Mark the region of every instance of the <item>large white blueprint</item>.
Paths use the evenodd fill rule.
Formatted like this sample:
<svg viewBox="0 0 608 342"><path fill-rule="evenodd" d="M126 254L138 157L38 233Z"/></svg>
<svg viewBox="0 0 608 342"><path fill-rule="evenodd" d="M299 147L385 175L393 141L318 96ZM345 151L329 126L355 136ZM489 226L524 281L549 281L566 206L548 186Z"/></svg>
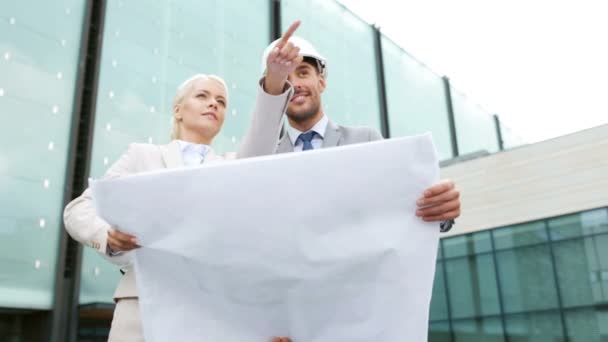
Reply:
<svg viewBox="0 0 608 342"><path fill-rule="evenodd" d="M91 183L98 214L108 222L136 236L143 247L135 252L135 269L146 341L268 342L271 336L290 336L294 342L379 342L426 341L439 228L437 223L426 223L415 216L416 200L424 190L438 180L438 162L430 134L357 145L225 162L194 168L166 170Z"/></svg>

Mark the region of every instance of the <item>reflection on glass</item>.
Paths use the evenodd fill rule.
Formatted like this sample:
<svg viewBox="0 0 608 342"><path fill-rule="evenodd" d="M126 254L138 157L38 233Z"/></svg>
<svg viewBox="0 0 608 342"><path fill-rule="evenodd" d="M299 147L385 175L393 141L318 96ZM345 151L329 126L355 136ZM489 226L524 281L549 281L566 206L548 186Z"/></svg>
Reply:
<svg viewBox="0 0 608 342"><path fill-rule="evenodd" d="M490 153L498 151L498 140L493 116L454 88L451 88L451 93L457 137L459 153L462 155L484 150Z"/></svg>
<svg viewBox="0 0 608 342"><path fill-rule="evenodd" d="M381 39L387 102L391 137L414 135L431 131L441 160L453 157L448 122L447 106L443 81L441 77L416 60L388 38L383 35Z"/></svg>
<svg viewBox="0 0 608 342"><path fill-rule="evenodd" d="M565 341L560 317L558 312L552 311L553 312L529 313L513 315L509 315L505 317L506 329L506 333L508 341L523 342L536 342L559 341Z"/></svg>
<svg viewBox="0 0 608 342"><path fill-rule="evenodd" d="M78 69L79 46L85 1L79 0L62 1L61 5L51 1L4 1L0 2L0 125L3 129L0 140L0 307L32 309L51 309L54 301L53 295L58 256L66 173L76 80Z"/></svg>
<svg viewBox="0 0 608 342"><path fill-rule="evenodd" d="M543 243L548 240L545 224L542 220L537 222L526 223L508 227L496 229L492 232L496 249L505 249L534 244Z"/></svg>
<svg viewBox="0 0 608 342"><path fill-rule="evenodd" d="M374 47L374 33L372 27L360 19L336 1L314 0L290 0L281 3L281 26L286 29L293 22L298 19L302 20L303 24L295 34L310 41L327 60L328 72L326 89L323 93L322 100L323 107L330 120L342 125L374 127L380 131L380 110L378 88L378 80Z"/></svg>
<svg viewBox="0 0 608 342"><path fill-rule="evenodd" d="M492 255L486 254L487 255L472 256L445 260L448 278L450 306L453 318L463 318L496 314L500 313L500 309L496 281L495 269Z"/></svg>
<svg viewBox="0 0 608 342"><path fill-rule="evenodd" d="M592 234L608 232L608 211L606 208L596 209L596 210L564 216L548 220L552 240L558 240Z"/></svg>
<svg viewBox="0 0 608 342"><path fill-rule="evenodd" d="M457 342L461 341L464 342L500 342L504 341L504 333L500 319L492 317L493 318L486 318L466 320L457 320L453 322L454 336L454 341Z"/></svg>
<svg viewBox="0 0 608 342"><path fill-rule="evenodd" d="M107 1L95 123L95 128L91 164L91 177L100 177L132 142L162 144L169 142L173 94L182 81L197 73L216 74L225 80L229 89L229 107L222 130L214 141L214 150L220 154L236 150L241 138L249 124L259 80L262 75L261 62L262 52L269 42L270 21L269 1L179 1L146 1L145 6L133 1ZM120 274L117 268L104 260L89 248L85 248L83 259L80 303L110 302Z"/></svg>
<svg viewBox="0 0 608 342"><path fill-rule="evenodd" d="M448 322L437 322L436 323L432 323L429 325L428 342L451 342L451 333L450 328Z"/></svg>
<svg viewBox="0 0 608 342"><path fill-rule="evenodd" d="M608 269L608 235L595 236L579 239L563 241L555 244L554 248L556 267L559 285L563 306L567 307L596 304L608 302L608 277L603 277L603 273Z"/></svg>
<svg viewBox="0 0 608 342"><path fill-rule="evenodd" d="M447 301L445 287L444 278L443 267L442 263L437 263L436 267L435 276L433 287L432 297L430 309L430 319L431 321L448 319Z"/></svg>
<svg viewBox="0 0 608 342"><path fill-rule="evenodd" d="M603 342L608 341L608 310L596 310L592 308L585 308L583 309L575 310L571 311L569 310L565 312L565 318L569 340L571 342Z"/></svg>
<svg viewBox="0 0 608 342"><path fill-rule="evenodd" d="M526 247L513 250L500 251L496 254L503 298L504 310L509 313L531 310L549 309L557 307L557 299L554 276L548 246L539 246L535 247Z"/></svg>
<svg viewBox="0 0 608 342"><path fill-rule="evenodd" d="M490 231L484 231L471 234L464 235L443 239L443 244L445 251L445 258L483 253L491 250Z"/></svg>

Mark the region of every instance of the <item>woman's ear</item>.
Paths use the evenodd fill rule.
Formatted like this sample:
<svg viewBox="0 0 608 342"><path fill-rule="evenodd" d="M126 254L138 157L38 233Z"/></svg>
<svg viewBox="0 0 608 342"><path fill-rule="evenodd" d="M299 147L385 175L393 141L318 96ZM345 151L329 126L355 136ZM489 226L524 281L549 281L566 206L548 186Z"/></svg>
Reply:
<svg viewBox="0 0 608 342"><path fill-rule="evenodd" d="M179 104L175 106L174 107L174 112L173 114L175 118L177 121L181 121L182 119L181 112L180 114L180 109L181 109Z"/></svg>

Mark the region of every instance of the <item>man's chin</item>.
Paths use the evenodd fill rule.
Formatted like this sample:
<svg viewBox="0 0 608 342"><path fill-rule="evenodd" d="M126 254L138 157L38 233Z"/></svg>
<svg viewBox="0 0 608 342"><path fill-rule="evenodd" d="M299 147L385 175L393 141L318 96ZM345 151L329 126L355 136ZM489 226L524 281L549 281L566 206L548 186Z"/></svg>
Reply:
<svg viewBox="0 0 608 342"><path fill-rule="evenodd" d="M288 109L286 113L287 117L292 120L296 122L303 122L308 120L315 116L316 112L312 111L299 111L295 112Z"/></svg>

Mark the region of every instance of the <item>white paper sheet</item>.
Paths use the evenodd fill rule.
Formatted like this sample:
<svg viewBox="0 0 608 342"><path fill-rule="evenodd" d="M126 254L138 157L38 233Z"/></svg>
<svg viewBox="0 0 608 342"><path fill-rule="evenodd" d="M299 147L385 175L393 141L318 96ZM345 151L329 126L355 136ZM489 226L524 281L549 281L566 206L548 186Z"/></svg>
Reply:
<svg viewBox="0 0 608 342"><path fill-rule="evenodd" d="M294 342L383 342L426 341L439 228L437 223L425 223L415 216L416 200L426 188L438 180L438 163L431 137L427 135L221 163L199 167L155 172L91 183L98 214L110 223L137 236L142 246L135 254L135 268L146 341L268 342L272 336L290 336Z"/></svg>

